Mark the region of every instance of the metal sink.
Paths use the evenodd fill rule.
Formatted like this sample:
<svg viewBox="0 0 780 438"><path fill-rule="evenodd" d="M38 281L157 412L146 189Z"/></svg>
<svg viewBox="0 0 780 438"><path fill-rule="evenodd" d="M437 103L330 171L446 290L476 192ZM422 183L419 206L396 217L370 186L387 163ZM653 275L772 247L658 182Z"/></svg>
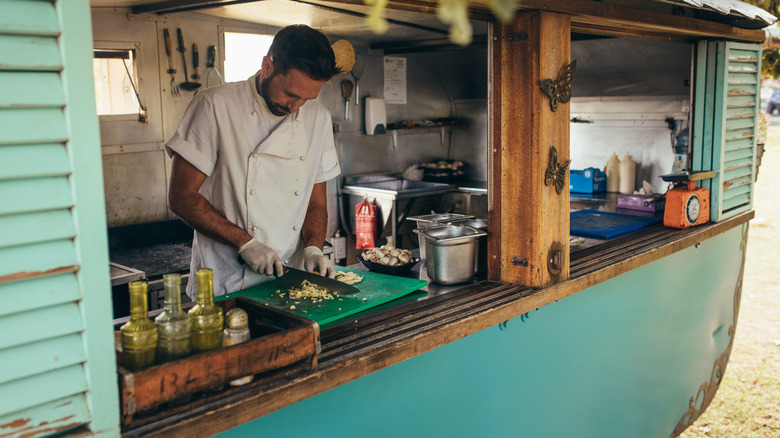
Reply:
<svg viewBox="0 0 780 438"><path fill-rule="evenodd" d="M423 196L446 193L454 189L454 185L442 183L405 180L399 177L395 177L384 175L373 175L362 177L350 177L345 181L345 185L342 189L343 193L359 196L393 199L398 199Z"/></svg>
<svg viewBox="0 0 780 438"><path fill-rule="evenodd" d="M433 195L442 195L455 189L454 185L442 183L406 180L402 178L400 174L371 174L369 175L354 175L345 177L342 193L350 198L348 211L354 211L356 205L362 199L370 199L378 205L381 216L381 226L390 223L390 238L395 245L399 244L397 231L408 215L418 198ZM401 203L400 212L398 206L398 200L406 201Z"/></svg>

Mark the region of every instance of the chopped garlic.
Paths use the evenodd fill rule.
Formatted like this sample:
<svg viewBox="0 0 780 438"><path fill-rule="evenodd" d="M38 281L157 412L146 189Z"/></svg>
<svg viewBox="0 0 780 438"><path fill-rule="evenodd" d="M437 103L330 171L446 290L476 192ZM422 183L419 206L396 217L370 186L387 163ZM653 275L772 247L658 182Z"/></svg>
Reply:
<svg viewBox="0 0 780 438"><path fill-rule="evenodd" d="M340 271L336 271L336 280L343 282L347 284L355 284L363 281L363 277L354 272Z"/></svg>
<svg viewBox="0 0 780 438"><path fill-rule="evenodd" d="M317 286L307 280L304 280L301 285L300 289L293 288L288 290L290 299L311 298L318 298L323 299L330 300L335 297L325 289L316 287Z"/></svg>

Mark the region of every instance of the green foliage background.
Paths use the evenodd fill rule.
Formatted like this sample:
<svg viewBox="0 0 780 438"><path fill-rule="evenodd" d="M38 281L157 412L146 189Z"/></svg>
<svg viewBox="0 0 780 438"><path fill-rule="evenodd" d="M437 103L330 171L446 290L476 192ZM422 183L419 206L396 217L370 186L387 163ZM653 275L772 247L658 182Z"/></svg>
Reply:
<svg viewBox="0 0 780 438"><path fill-rule="evenodd" d="M762 72L763 76L775 79L780 78L780 53L778 50L778 44L774 38L767 36L764 46L762 64ZM748 3L760 7L777 17L780 17L780 0L742 0Z"/></svg>

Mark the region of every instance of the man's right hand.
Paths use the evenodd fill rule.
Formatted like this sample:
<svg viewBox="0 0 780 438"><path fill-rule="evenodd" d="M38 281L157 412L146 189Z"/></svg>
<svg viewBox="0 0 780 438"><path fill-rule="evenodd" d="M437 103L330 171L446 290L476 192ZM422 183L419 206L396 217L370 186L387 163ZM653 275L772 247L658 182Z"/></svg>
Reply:
<svg viewBox="0 0 780 438"><path fill-rule="evenodd" d="M280 258L273 249L259 242L254 237L239 249L239 255L252 270L261 274L270 275L282 276L283 272L283 264Z"/></svg>

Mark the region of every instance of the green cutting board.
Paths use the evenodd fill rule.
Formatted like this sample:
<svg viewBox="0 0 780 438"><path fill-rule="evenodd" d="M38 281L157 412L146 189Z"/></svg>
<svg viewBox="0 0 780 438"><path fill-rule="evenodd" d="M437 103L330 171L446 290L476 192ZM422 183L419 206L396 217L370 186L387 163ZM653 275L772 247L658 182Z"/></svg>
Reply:
<svg viewBox="0 0 780 438"><path fill-rule="evenodd" d="M337 271L354 272L363 277L363 281L354 285L361 291L356 294L340 296L331 300L325 300L314 302L309 299L301 299L293 300L289 299L287 293L283 298L276 292L280 290L275 281L254 286L241 291L214 298L218 300L239 297L246 297L318 322L322 326L326 325L409 294L427 285L427 281L414 278L403 277L342 267L337 267Z"/></svg>

